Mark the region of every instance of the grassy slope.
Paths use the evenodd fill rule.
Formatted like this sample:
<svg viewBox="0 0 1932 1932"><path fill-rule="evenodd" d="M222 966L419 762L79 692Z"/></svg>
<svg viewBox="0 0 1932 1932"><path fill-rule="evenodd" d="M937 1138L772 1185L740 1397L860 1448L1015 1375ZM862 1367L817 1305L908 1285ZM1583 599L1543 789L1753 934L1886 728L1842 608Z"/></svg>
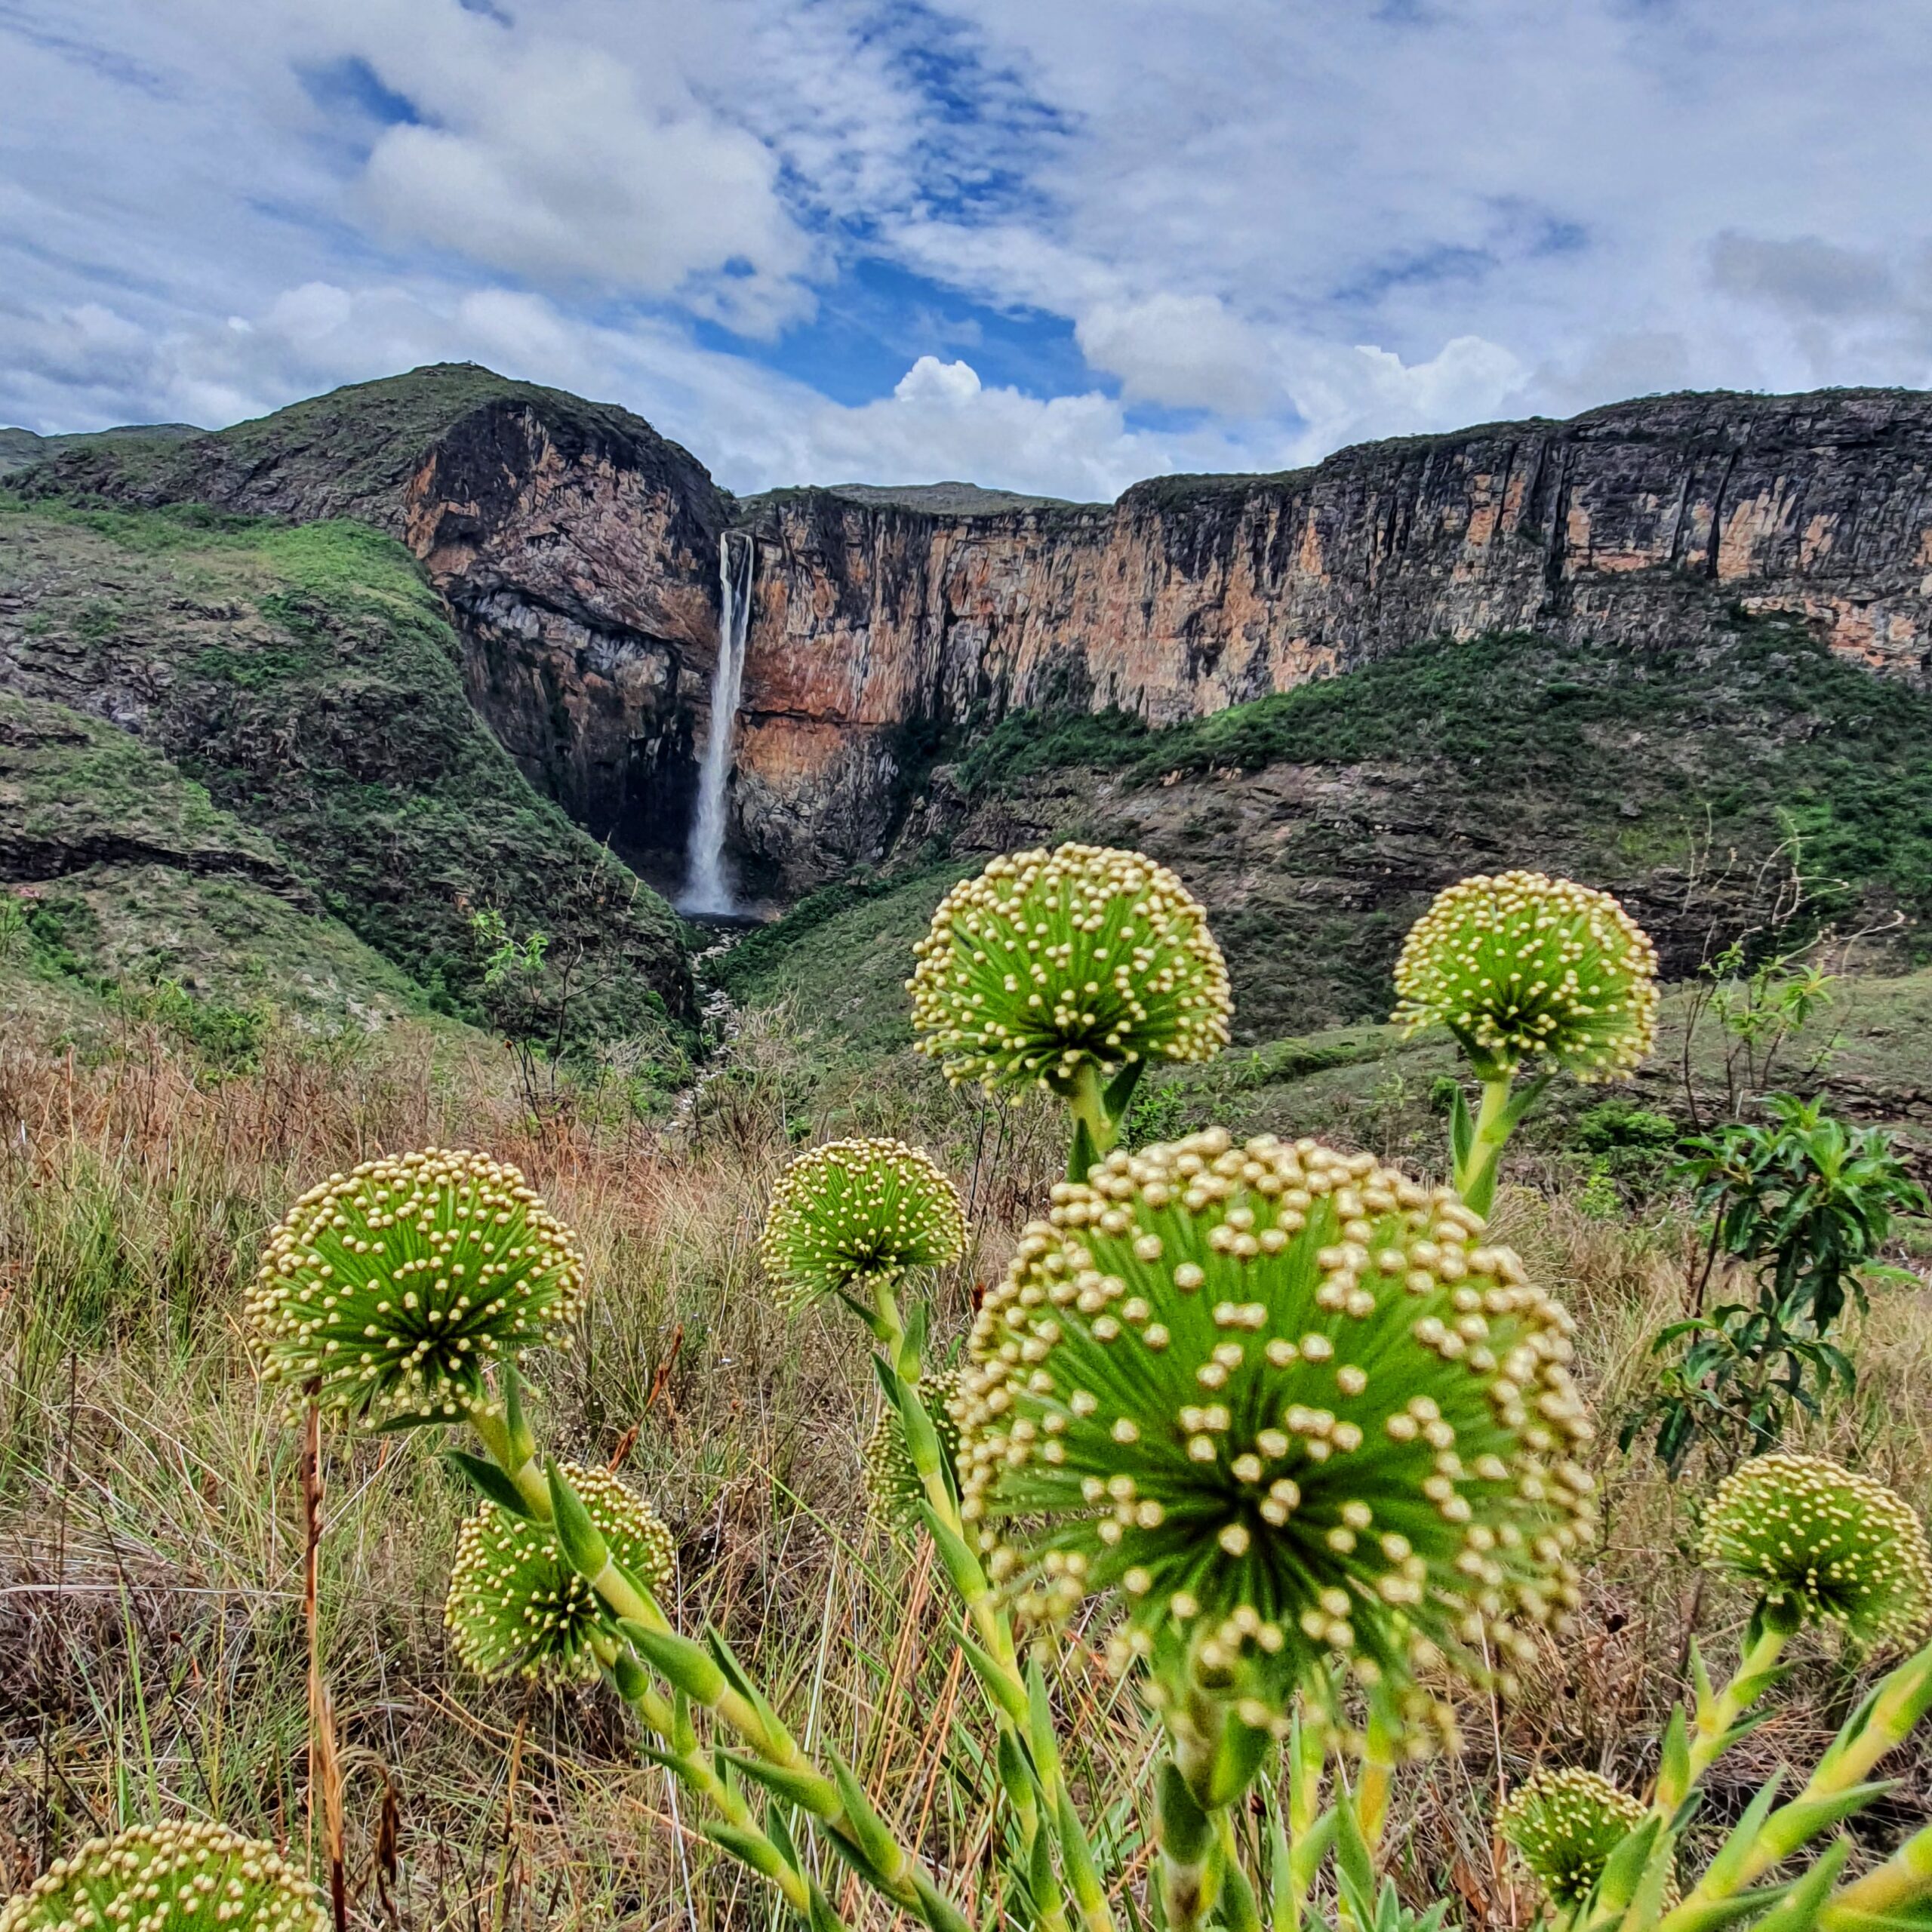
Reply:
<svg viewBox="0 0 1932 1932"><path fill-rule="evenodd" d="M1461 873L1523 863L1567 873L1626 894L1665 946L1675 971L1694 968L1708 934L1750 923L1758 859L1795 835L1820 919L1906 919L1894 937L1898 964L1921 958L1932 881L1932 697L1841 663L1792 626L1760 622L1706 649L1632 653L1522 635L1424 644L1363 669L1160 731L1128 715L1010 716L935 776L957 803L918 864L949 842L962 859L1015 839L1076 835L1143 848L1174 866L1207 903L1233 974L1241 1038L1259 1041L1386 1013L1394 953L1431 891ZM734 959L728 983L745 998L794 989L827 999L866 1037L889 1032L897 981L865 962L884 918L909 939L939 891L913 869L881 900L820 921L811 901Z"/></svg>
<svg viewBox="0 0 1932 1932"><path fill-rule="evenodd" d="M0 502L0 663L15 689L128 721L206 792L213 805L255 831L333 914L421 986L465 1011L475 996L480 968L467 926L472 909L496 904L518 930L541 925L561 949L583 947L588 962L585 1021L616 1032L639 1026L660 997L680 1003L685 983L677 923L666 906L531 789L466 703L456 643L435 598L401 546L359 525L332 522L294 528L178 511L128 512Z"/></svg>
<svg viewBox="0 0 1932 1932"><path fill-rule="evenodd" d="M210 1007L239 1011L271 1007L312 1029L379 1024L426 1009L424 995L405 972L328 914L288 869L270 838L214 804L205 788L130 734L63 707L0 694L0 866L11 872L46 873L43 855L58 852L70 863L20 891L4 963L13 976L9 1010L38 1002L27 980L73 995L77 1021L106 997L142 994L171 981Z"/></svg>

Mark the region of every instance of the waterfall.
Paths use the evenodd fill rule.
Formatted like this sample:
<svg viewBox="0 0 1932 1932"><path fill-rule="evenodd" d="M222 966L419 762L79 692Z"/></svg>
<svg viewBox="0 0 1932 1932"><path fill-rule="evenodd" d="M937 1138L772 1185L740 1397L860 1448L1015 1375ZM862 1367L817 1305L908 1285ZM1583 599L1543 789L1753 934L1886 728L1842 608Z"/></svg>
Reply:
<svg viewBox="0 0 1932 1932"><path fill-rule="evenodd" d="M687 884L679 902L681 910L693 914L729 914L735 909L731 887L724 870L723 851L736 716L740 699L746 645L749 623L755 555L753 541L746 535L734 554L730 532L720 537L720 617L716 666L712 688L709 721L700 773L697 804L689 841Z"/></svg>

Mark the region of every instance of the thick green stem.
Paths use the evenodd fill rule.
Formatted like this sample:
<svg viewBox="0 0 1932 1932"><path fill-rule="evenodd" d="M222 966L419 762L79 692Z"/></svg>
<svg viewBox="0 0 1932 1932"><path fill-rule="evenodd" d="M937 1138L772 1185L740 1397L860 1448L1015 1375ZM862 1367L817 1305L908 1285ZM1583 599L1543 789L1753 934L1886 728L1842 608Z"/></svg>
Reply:
<svg viewBox="0 0 1932 1932"><path fill-rule="evenodd" d="M1223 1807L1204 1807L1192 1787L1196 1781L1182 1768L1182 1751L1177 1747L1176 1755L1162 1764L1157 1777L1156 1806L1161 1895L1170 1932L1196 1932L1211 1918L1220 1894L1223 1865L1220 1833Z"/></svg>
<svg viewBox="0 0 1932 1932"><path fill-rule="evenodd" d="M1377 1697L1371 1700L1360 1773L1351 1801L1362 1840L1372 1856L1379 1851L1387 1820L1392 1778L1397 1761L1395 1725L1384 1697Z"/></svg>
<svg viewBox="0 0 1932 1932"><path fill-rule="evenodd" d="M1078 1065L1066 1097L1076 1125L1075 1149L1081 1146L1078 1129L1084 1127L1093 1158L1099 1160L1111 1151L1118 1137L1118 1125L1109 1115L1105 1101L1105 1090L1100 1065L1090 1058L1083 1058ZM1079 1164L1077 1161L1070 1164L1069 1178L1084 1180L1085 1173L1072 1173L1071 1168Z"/></svg>
<svg viewBox="0 0 1932 1932"><path fill-rule="evenodd" d="M877 1819L852 1819L838 1795L838 1784L817 1768L769 1712L727 1683L703 1700L761 1760L832 1796L814 1813L821 1824L867 1854L875 1870L880 1863L866 1840L866 1826ZM677 1749L675 1709L659 1693L647 1686L629 1699L648 1727L672 1748L663 1755L675 1774L720 1808L731 1825L768 1845L770 1842L748 1807L696 1751ZM525 1444L517 1442L502 1411L473 1411L471 1419L485 1447L515 1484L535 1517L546 1522L555 1520L549 1484ZM964 1922L916 1859L894 1844L902 1875L882 1888L891 1903L939 1932L958 1932ZM664 1635L676 1635L656 1602L611 1563L590 1582L613 1614ZM774 1879L792 1903L792 1889L783 1879ZM614 1644L606 1664L614 1663L620 1654ZM809 1893L800 1910L810 1915Z"/></svg>
<svg viewBox="0 0 1932 1932"><path fill-rule="evenodd" d="M1841 1732L1797 1797L1769 1814L1751 1841L1734 1857L1724 1856L1681 1906L1662 1919L1658 1932L1692 1932L1708 1920L1707 1906L1737 1895L1841 1817L1867 1777L1882 1758L1904 1743L1932 1703L1932 1647L1894 1670Z"/></svg>
<svg viewBox="0 0 1932 1932"><path fill-rule="evenodd" d="M1477 1212L1487 1214L1494 1198L1500 1157L1514 1125L1509 1116L1514 1074L1507 1072L1483 1081L1481 1100L1466 1159L1457 1164L1453 1179L1457 1193Z"/></svg>
<svg viewBox="0 0 1932 1932"><path fill-rule="evenodd" d="M1694 1786L1722 1750L1734 1725L1755 1701L1764 1686L1758 1680L1776 1667L1789 1636L1765 1623L1723 1691L1715 1699L1700 1705L1688 1743L1690 1783Z"/></svg>
<svg viewBox="0 0 1932 1932"><path fill-rule="evenodd" d="M892 1277L882 1275L873 1278L874 1332L895 1372L909 1384L917 1383L922 1366L918 1351L909 1346L906 1327L897 1300Z"/></svg>

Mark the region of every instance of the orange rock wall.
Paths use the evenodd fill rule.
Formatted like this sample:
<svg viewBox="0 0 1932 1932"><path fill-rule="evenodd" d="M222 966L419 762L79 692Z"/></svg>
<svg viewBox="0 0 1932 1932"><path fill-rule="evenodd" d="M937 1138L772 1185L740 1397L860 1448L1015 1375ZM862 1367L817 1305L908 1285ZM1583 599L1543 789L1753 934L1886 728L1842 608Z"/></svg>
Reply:
<svg viewBox="0 0 1932 1932"><path fill-rule="evenodd" d="M891 833L909 740L1016 705L1056 702L1133 709L1158 724L1212 711L1355 664L1421 637L1534 626L1649 646L1694 643L1739 610L1800 614L1831 647L1887 673L1921 676L1932 641L1932 398L1895 392L1841 392L1794 398L1700 395L1644 399L1559 423L1507 425L1348 450L1314 469L1273 477L1161 480L1136 488L1112 507L941 518L805 491L755 505L759 561L735 792L743 842L797 884L878 856Z"/></svg>

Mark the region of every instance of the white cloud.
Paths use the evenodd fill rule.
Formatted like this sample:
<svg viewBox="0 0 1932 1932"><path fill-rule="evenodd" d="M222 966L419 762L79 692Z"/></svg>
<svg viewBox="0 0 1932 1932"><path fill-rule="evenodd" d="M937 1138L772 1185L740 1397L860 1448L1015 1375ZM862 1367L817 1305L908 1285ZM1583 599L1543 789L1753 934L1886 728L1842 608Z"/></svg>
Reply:
<svg viewBox="0 0 1932 1932"><path fill-rule="evenodd" d="M614 288L661 298L681 294L691 309L763 334L809 309L810 295L798 278L810 263L811 247L777 194L777 158L761 141L706 108L660 69L648 88L640 71L590 45L514 38L488 17L462 12L449 35L464 57L429 66L415 57L414 27L383 43L379 75L394 75L434 123L392 125L376 140L358 185L386 232L543 283Z"/></svg>
<svg viewBox="0 0 1932 1932"><path fill-rule="evenodd" d="M214 422L426 359L464 355L635 406L742 488L817 478L956 475L1088 497L1167 467L1280 466L1352 440L1534 410L1560 414L1647 388L1924 381L1932 376L1931 223L1918 188L1932 156L1932 48L1913 10L1881 0L1765 0L1743 35L1721 0L1583 0L1554 14L1534 0L1469 0L1457 8L1265 8L1241 0L568 0L475 10L454 0L14 0L0 14L9 165L0 188L0 417L48 429L174 415ZM806 365L784 335L816 309L826 357Z"/></svg>
<svg viewBox="0 0 1932 1932"><path fill-rule="evenodd" d="M1099 302L1080 316L1075 337L1090 363L1120 377L1126 395L1158 404L1209 408L1231 416L1278 406L1281 396L1271 347L1261 332L1239 320L1219 297L1162 292L1136 303Z"/></svg>

